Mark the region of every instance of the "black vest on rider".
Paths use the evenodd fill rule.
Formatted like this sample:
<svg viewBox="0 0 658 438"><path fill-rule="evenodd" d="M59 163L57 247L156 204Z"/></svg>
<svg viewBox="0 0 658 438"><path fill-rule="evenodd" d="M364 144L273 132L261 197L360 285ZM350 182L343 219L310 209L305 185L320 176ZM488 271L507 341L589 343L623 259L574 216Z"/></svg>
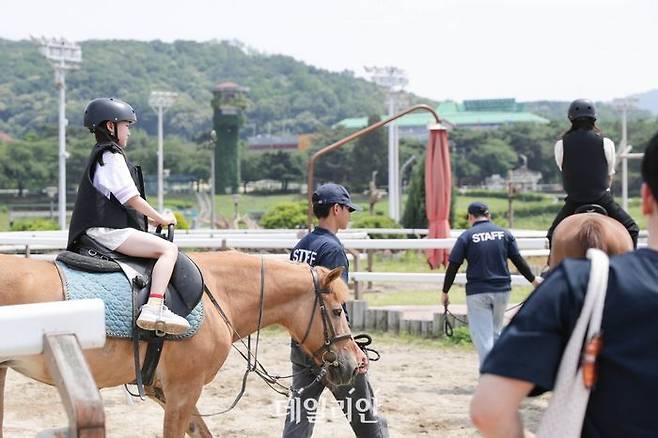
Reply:
<svg viewBox="0 0 658 438"><path fill-rule="evenodd" d="M67 249L74 250L77 240L88 228L95 227L124 228L133 228L143 231L148 231L147 218L132 208L121 204L112 193L108 199L93 186L93 181L96 165L101 159L104 152L109 151L113 153L122 153L121 149L114 143L98 143L92 150L79 186L77 197L70 223ZM126 162L132 178L142 198L146 199L141 168L132 164L126 158Z"/></svg>
<svg viewBox="0 0 658 438"><path fill-rule="evenodd" d="M568 200L578 202L593 202L601 198L606 192L608 188L608 166L603 145L603 138L592 131L576 130L566 134L563 138L563 149L562 174L563 186Z"/></svg>

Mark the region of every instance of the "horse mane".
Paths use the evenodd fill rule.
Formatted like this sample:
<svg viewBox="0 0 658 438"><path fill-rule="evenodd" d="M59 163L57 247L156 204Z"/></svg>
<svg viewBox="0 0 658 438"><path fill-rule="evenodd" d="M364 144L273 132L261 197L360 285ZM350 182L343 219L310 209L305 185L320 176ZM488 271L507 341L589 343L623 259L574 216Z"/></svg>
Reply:
<svg viewBox="0 0 658 438"><path fill-rule="evenodd" d="M608 248L608 244L603 237L603 230L600 222L590 219L584 221L576 236L576 239L584 250L585 253L588 248L595 248L607 252Z"/></svg>

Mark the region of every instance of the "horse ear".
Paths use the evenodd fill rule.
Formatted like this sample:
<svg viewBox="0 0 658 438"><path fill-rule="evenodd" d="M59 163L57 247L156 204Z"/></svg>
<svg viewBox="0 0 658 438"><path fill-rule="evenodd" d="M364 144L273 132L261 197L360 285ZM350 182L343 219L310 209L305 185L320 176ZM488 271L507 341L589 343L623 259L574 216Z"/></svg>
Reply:
<svg viewBox="0 0 658 438"><path fill-rule="evenodd" d="M328 285L337 278L338 278L342 275L344 267L336 267L329 272L324 279L324 286Z"/></svg>

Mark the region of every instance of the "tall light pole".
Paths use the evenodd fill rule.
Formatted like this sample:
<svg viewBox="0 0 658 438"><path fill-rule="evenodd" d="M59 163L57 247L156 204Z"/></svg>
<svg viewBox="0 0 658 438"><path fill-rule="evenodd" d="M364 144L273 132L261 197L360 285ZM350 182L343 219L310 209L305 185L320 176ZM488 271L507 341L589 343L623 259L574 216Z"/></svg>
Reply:
<svg viewBox="0 0 658 438"><path fill-rule="evenodd" d="M66 161L68 154L66 151L66 132L67 120L65 114L65 104L66 90L65 75L67 70L77 69L82 61L82 54L80 46L77 43L68 41L62 38L58 39L53 38L49 39L43 37L41 38L32 38L32 40L40 44L40 51L50 62L54 69L56 86L59 90L59 148L58 152L59 164L59 183L58 194L59 226L61 230L66 230Z"/></svg>
<svg viewBox="0 0 658 438"><path fill-rule="evenodd" d="M177 96L178 93L162 91L153 91L150 93L149 104L158 115L158 151L157 155L158 161L157 179L158 185L158 191L157 195L158 199L158 208L161 213L164 208L164 188L163 151L163 116L165 111L172 106Z"/></svg>
<svg viewBox="0 0 658 438"><path fill-rule="evenodd" d="M613 100L613 105L622 112L622 138L617 152L618 160L621 159L622 169L622 206L624 210L628 211L628 157L631 150L632 146L628 144L627 127L627 113L628 109L633 107L638 98L630 97L624 98Z"/></svg>
<svg viewBox="0 0 658 438"><path fill-rule="evenodd" d="M400 221L400 188L399 163L398 132L397 125L391 124L388 131L388 180L389 216L396 221ZM408 84L408 79L406 73L402 70L396 67L390 66L384 67L364 67L366 73L370 75L371 80L377 84L388 89L387 104L389 117L393 116L397 111L396 104L396 95L402 88Z"/></svg>

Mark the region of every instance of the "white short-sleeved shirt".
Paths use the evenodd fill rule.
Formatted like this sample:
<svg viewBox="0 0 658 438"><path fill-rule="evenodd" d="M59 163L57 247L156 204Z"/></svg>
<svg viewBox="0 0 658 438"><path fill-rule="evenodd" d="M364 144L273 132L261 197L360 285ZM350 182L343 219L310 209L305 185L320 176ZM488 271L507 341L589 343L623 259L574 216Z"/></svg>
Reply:
<svg viewBox="0 0 658 438"><path fill-rule="evenodd" d="M121 204L125 204L130 199L140 194L132 178L124 157L122 154L105 151L102 156L103 165L97 164L96 167L93 182L93 186L109 199L112 193Z"/></svg>
<svg viewBox="0 0 658 438"><path fill-rule="evenodd" d="M107 151L103 153L102 158L104 165L96 164L93 182L93 186L109 199L112 193L122 205L129 200L135 196L139 196L140 194L132 178L123 154ZM115 229L103 227L94 227L86 230L86 234L88 235L104 246L111 250L115 250L137 230L131 228Z"/></svg>
<svg viewBox="0 0 658 438"><path fill-rule="evenodd" d="M608 175L611 176L615 174L615 161L616 159L614 142L608 138L603 138L603 146L606 159L608 166ZM556 143L554 148L555 160L560 171L562 171L563 151L563 141L559 139Z"/></svg>

